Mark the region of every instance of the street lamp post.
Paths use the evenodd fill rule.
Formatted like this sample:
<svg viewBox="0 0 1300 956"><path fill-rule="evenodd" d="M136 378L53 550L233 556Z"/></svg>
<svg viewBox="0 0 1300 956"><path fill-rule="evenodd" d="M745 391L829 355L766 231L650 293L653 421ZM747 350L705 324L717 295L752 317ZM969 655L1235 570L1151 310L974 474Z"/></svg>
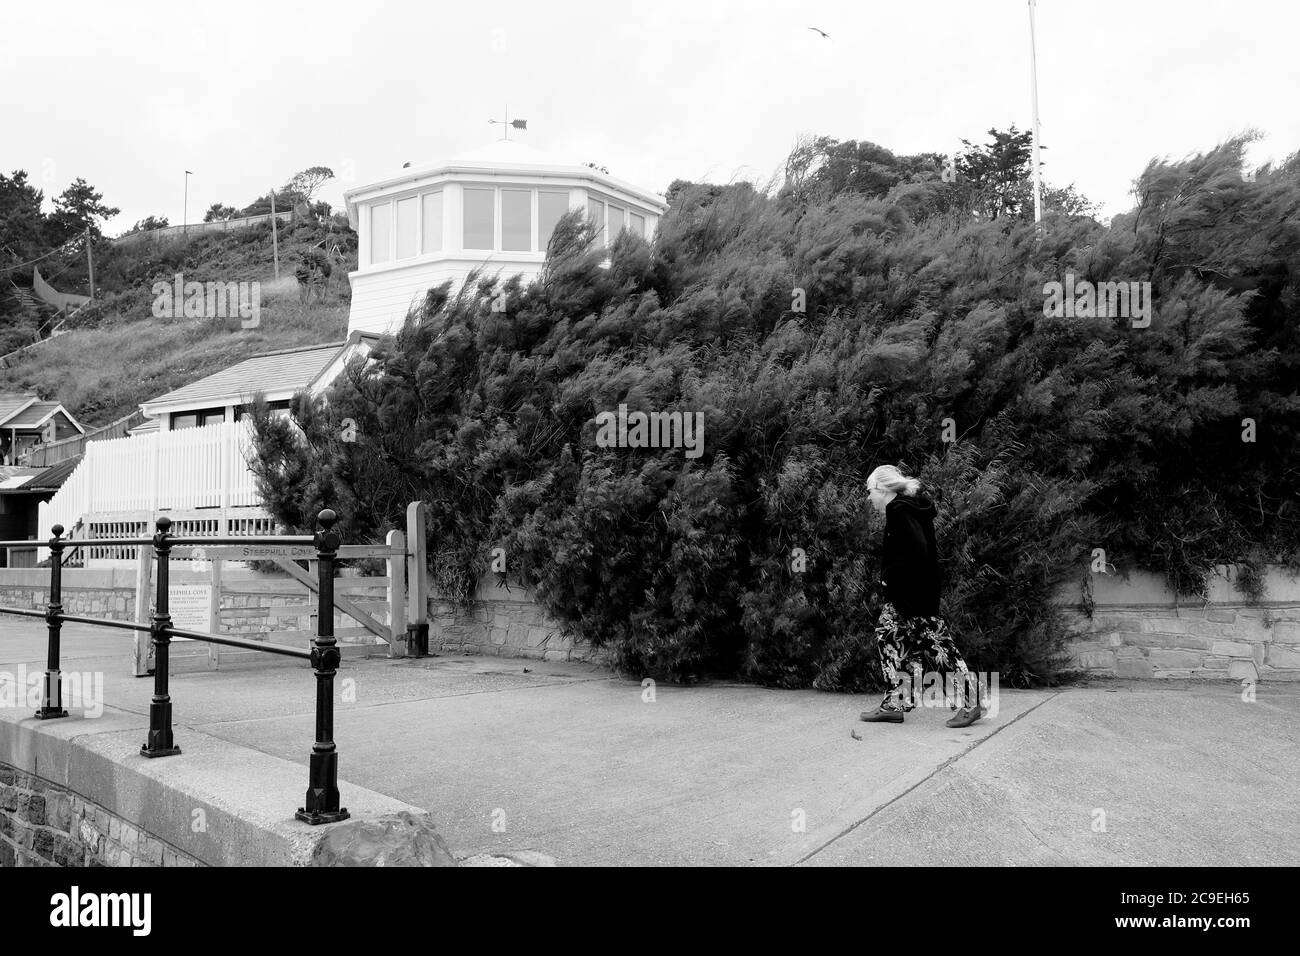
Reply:
<svg viewBox="0 0 1300 956"><path fill-rule="evenodd" d="M183 236L187 237L187 215L188 193L188 178L193 172L189 170L185 170L185 186L183 212Z"/></svg>
<svg viewBox="0 0 1300 956"><path fill-rule="evenodd" d="M1032 108L1032 129L1034 209L1036 227L1041 228L1041 178L1039 157L1040 143L1036 58L1035 13L1035 0L1028 0L1031 37L1031 86Z"/></svg>

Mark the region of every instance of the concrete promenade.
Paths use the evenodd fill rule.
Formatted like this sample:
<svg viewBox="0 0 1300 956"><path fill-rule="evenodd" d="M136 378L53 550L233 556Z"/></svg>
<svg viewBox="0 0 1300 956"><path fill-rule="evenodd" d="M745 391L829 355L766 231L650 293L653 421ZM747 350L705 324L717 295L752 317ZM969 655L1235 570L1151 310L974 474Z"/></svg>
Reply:
<svg viewBox="0 0 1300 956"><path fill-rule="evenodd" d="M684 687L659 684L648 703L641 685L591 666L505 658L448 656L422 660L346 660L337 681L336 729L343 800L351 783L430 810L450 847L459 855L530 849L554 857L559 865L964 865L1300 865L1300 685L1264 683L1247 703L1238 685L1225 682L1109 681L1039 692L1001 689L997 714L961 731L944 728L948 708L914 710L903 725L867 725L856 718L879 698L724 684ZM314 728L314 678L304 663L267 656L256 663L172 677L177 744L192 730L302 764L307 763ZM70 624L64 628L64 670L103 673L106 712L146 716L153 681L131 677L129 633ZM0 672L43 669L45 643L43 621L0 618ZM93 734L98 721L75 715Z"/></svg>

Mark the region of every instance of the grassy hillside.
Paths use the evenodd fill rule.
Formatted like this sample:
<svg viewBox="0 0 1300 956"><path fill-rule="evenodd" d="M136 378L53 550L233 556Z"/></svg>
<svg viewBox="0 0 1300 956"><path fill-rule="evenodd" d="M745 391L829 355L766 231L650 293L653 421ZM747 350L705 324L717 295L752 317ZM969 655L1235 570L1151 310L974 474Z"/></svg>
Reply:
<svg viewBox="0 0 1300 956"><path fill-rule="evenodd" d="M44 399L61 401L86 426L102 424L129 413L141 403L259 353L344 339L350 298L347 273L356 267L356 235L334 223L307 222L280 229L280 281L274 280L271 230L267 227L166 242L144 242L137 245L96 247L97 304L76 317L73 330L32 350L14 367L0 370L0 391L35 391ZM242 329L240 319L154 318L152 283L171 280L179 271L186 281L256 281L261 282L260 321L258 328ZM294 271L312 249L331 249L332 274L320 301L314 291L309 304L302 303Z"/></svg>

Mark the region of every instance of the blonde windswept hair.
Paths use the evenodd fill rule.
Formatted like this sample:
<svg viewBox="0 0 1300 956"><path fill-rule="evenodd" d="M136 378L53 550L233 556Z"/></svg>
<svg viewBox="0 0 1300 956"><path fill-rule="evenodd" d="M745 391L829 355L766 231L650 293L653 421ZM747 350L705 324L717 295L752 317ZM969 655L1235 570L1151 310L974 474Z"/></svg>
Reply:
<svg viewBox="0 0 1300 956"><path fill-rule="evenodd" d="M899 469L891 465L883 465L874 469L868 477L867 484L868 489L877 488L903 495L915 495L920 491L921 483L917 479L902 474Z"/></svg>

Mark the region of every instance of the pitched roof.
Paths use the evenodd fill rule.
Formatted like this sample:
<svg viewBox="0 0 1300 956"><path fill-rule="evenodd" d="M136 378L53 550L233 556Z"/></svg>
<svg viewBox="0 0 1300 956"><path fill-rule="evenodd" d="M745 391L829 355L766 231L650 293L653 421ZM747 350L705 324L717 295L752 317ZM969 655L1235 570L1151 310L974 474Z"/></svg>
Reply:
<svg viewBox="0 0 1300 956"><path fill-rule="evenodd" d="M26 406L39 400L39 396L31 393L0 393L0 424Z"/></svg>
<svg viewBox="0 0 1300 956"><path fill-rule="evenodd" d="M23 487L30 490L45 489L56 489L60 488L80 462L83 456L76 455L48 467L41 469L38 474L28 481Z"/></svg>
<svg viewBox="0 0 1300 956"><path fill-rule="evenodd" d="M0 491L20 491L24 492L59 489L81 461L82 455L76 455L48 467L12 466L0 466Z"/></svg>
<svg viewBox="0 0 1300 956"><path fill-rule="evenodd" d="M41 425L43 421L55 412L62 410L61 403L37 401L2 422L3 428L35 428Z"/></svg>
<svg viewBox="0 0 1300 956"><path fill-rule="evenodd" d="M267 392L304 389L315 379L344 346L344 341L278 351L256 356L158 397L147 400L143 405L201 402L206 400L243 398L258 391Z"/></svg>

